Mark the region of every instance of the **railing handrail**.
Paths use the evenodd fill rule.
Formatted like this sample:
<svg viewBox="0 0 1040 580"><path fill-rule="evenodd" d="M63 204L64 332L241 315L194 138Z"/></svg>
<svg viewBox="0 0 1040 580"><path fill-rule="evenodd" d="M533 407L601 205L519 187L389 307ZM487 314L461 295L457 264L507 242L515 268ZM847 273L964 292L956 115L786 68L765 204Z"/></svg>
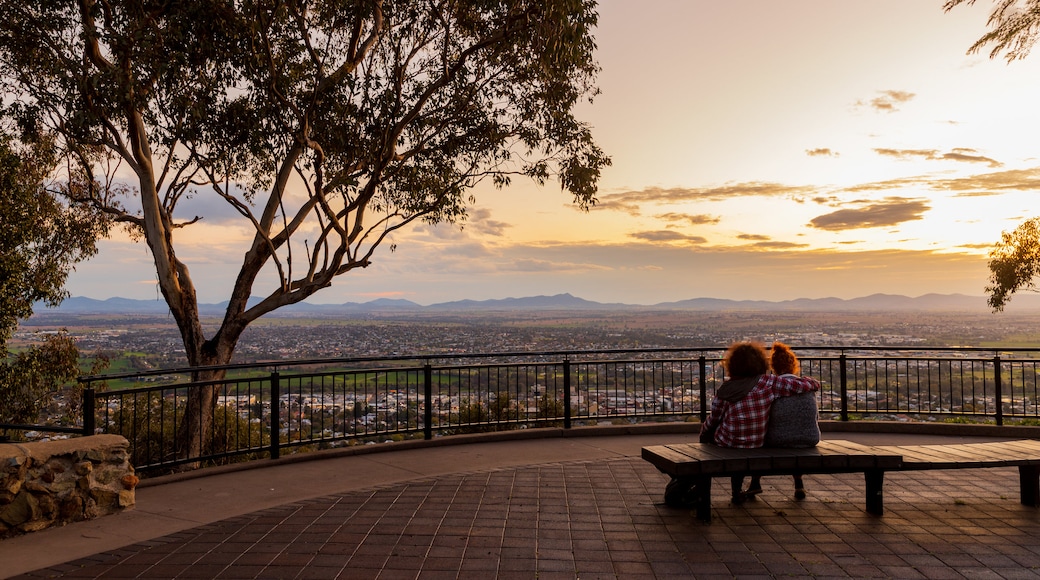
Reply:
<svg viewBox="0 0 1040 580"><path fill-rule="evenodd" d="M275 370L287 367L377 362L426 361L443 359L510 358L521 357L570 356L598 354L696 352L724 351L727 347L662 347L660 348L640 348L572 350L524 351L512 351L481 353L433 353L401 355L349 357L311 359L290 359L219 365L178 367L126 373L87 375L79 377L79 381L83 383L142 376L153 376L169 374L185 374L209 371L250 369L268 369Z"/></svg>
<svg viewBox="0 0 1040 580"><path fill-rule="evenodd" d="M667 353L681 353L724 352L728 346L711 346L707 347L668 347L597 349L575 349L532 351L510 351L483 353L421 353L405 355L372 356L273 360L226 364L222 365L177 367L120 373L87 375L80 376L77 381L88 384L101 381L137 377L158 376L170 374L187 374L211 371L253 369L269 369L273 371L290 367L378 362L388 362L472 359L556 356L583 356L601 354L642 353L646 354ZM910 346L829 345L825 346L793 346L800 355L806 351L835 351L840 355L851 351L906 352L925 351L1000 353L1031 352L1040 353L1040 347Z"/></svg>

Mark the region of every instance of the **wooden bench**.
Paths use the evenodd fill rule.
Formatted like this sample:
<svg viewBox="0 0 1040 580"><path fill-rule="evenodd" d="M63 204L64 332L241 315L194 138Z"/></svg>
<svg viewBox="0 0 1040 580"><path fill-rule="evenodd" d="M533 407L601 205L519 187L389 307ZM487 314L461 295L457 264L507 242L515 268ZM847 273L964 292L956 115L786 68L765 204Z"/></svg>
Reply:
<svg viewBox="0 0 1040 580"><path fill-rule="evenodd" d="M899 446L870 446L842 440L823 440L817 447L805 449L762 448L754 449L729 449L709 444L691 443L643 447L641 457L672 478L665 491L665 503L674 506L694 505L698 519L711 522L711 478L738 475L770 475L840 473L863 472L865 480L867 512L878 515L883 515L883 484L885 471L936 469L953 469L1018 466L1020 471L1021 502L1033 506L1040 505L1040 441L1027 440L987 443Z"/></svg>
<svg viewBox="0 0 1040 580"><path fill-rule="evenodd" d="M898 469L904 471L921 470L1008 467L1018 467L1020 478L1020 500L1022 504L1035 507L1040 506L1040 440L1012 440L1006 441L979 443L900 446L873 446L875 450L902 455L902 464Z"/></svg>

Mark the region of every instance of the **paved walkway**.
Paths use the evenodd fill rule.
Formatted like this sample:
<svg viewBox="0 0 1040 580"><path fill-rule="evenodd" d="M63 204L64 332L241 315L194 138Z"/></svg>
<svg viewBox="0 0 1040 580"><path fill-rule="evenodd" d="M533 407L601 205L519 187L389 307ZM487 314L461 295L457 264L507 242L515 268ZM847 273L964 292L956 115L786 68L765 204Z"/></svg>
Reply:
<svg viewBox="0 0 1040 580"><path fill-rule="evenodd" d="M1017 469L888 473L884 517L865 513L862 474L807 476L808 499L794 500L789 477L765 478L765 492L756 500L737 507L726 502L728 481L716 481L714 523L702 524L688 510L672 509L660 503L666 478L638 457L641 446L677 441L677 435L637 435L612 437L576 437L479 443L325 459L165 482L139 488L134 511L0 541L0 575L15 578L350 578L378 579L496 578L550 579L732 577L1040 578L1040 511L1019 504ZM878 444L940 442L951 438L837 433L824 435ZM957 442L989 439L955 438Z"/></svg>

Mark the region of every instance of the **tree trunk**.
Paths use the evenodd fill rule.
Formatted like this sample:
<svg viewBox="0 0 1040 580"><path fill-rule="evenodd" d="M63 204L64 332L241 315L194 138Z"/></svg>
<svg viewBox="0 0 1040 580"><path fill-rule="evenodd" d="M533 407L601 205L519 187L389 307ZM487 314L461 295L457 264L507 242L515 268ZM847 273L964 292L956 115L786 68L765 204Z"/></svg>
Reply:
<svg viewBox="0 0 1040 580"><path fill-rule="evenodd" d="M214 452L212 447L215 433L214 414L221 388L218 384L211 384L226 378L226 369L208 370L204 367L227 364L230 360L234 347L212 348L212 342L208 342L203 345L203 353L188 358L198 361L191 366L203 367L193 372L192 384L205 383L201 386L193 386L189 388L183 413L178 426L176 449L178 459L187 459L192 460ZM183 464L182 470L196 469L201 465L197 460Z"/></svg>
<svg viewBox="0 0 1040 580"><path fill-rule="evenodd" d="M185 408L178 428L177 441L178 459L191 459L198 458L209 452L213 441L213 418L219 389L212 385L189 387ZM222 374L209 371L194 373L193 382L221 378L213 375ZM186 470L199 468L199 461L193 461L183 465Z"/></svg>

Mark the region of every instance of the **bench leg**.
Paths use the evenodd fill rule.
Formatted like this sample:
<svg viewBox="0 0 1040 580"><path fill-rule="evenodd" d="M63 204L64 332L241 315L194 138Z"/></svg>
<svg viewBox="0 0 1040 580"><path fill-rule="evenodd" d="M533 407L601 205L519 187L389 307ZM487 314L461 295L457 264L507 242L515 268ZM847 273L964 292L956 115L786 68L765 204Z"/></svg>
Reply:
<svg viewBox="0 0 1040 580"><path fill-rule="evenodd" d="M707 523L711 522L711 476L697 476L692 478L674 478L667 484L665 492L665 504L674 508L695 508L697 518Z"/></svg>
<svg viewBox="0 0 1040 580"><path fill-rule="evenodd" d="M688 507L687 495L690 490L695 484L694 480L687 478L680 479L678 478L672 478L670 482L666 485L665 494L665 504L670 507L677 508Z"/></svg>
<svg viewBox="0 0 1040 580"><path fill-rule="evenodd" d="M884 471L875 469L865 470L866 502L866 512L876 515L883 515L883 493Z"/></svg>
<svg viewBox="0 0 1040 580"><path fill-rule="evenodd" d="M695 488L698 492L695 500L696 504L696 512L697 518L706 523L710 523L712 518L711 509L711 492L712 480L710 476L697 476Z"/></svg>
<svg viewBox="0 0 1040 580"><path fill-rule="evenodd" d="M1040 466L1036 465L1024 465L1019 466L1020 480L1020 496L1022 504L1035 507L1040 506Z"/></svg>

